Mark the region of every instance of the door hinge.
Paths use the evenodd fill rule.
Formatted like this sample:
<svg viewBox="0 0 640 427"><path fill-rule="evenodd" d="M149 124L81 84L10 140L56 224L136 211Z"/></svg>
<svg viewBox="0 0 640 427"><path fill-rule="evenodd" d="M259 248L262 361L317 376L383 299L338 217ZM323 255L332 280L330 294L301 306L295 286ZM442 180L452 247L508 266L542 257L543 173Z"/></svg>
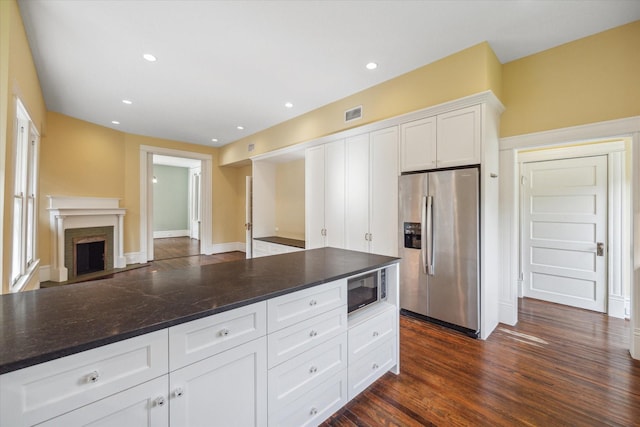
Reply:
<svg viewBox="0 0 640 427"><path fill-rule="evenodd" d="M525 185L526 179L527 178L523 175L522 175L520 180L520 184L523 185Z"/></svg>
<svg viewBox="0 0 640 427"><path fill-rule="evenodd" d="M524 273L522 272L520 272L519 276L519 280L522 281L524 280Z"/></svg>

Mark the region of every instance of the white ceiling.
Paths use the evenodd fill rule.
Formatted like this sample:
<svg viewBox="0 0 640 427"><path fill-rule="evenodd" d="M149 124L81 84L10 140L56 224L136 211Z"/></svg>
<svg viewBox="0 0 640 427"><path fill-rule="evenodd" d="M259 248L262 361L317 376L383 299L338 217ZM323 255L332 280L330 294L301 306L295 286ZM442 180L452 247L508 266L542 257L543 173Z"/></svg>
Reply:
<svg viewBox="0 0 640 427"><path fill-rule="evenodd" d="M224 145L432 62L483 41L489 42L502 64L604 30L640 19L640 0L359 1L210 1L18 0L48 109L87 121L131 133L207 145ZM141 56L150 52L159 59L152 64ZM370 60L380 64L373 72L364 67ZM284 102L293 102L294 108L287 109ZM133 105L122 104L122 99L132 100Z"/></svg>

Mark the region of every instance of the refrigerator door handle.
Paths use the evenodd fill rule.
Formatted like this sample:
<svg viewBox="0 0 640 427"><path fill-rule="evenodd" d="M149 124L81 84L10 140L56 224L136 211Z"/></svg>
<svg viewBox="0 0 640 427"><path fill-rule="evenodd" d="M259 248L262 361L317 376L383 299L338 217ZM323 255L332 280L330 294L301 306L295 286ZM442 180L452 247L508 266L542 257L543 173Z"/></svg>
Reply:
<svg viewBox="0 0 640 427"><path fill-rule="evenodd" d="M421 234L421 255L420 253L421 259L422 269L425 274L427 273L426 250L425 244L426 240L426 224L427 220L426 216L427 206L427 196L422 196L421 213L421 226L420 230Z"/></svg>
<svg viewBox="0 0 640 427"><path fill-rule="evenodd" d="M434 272L433 263L433 196L426 196L426 240L423 240L423 246L426 246L426 257L427 261L425 264L425 272L429 275L433 276Z"/></svg>

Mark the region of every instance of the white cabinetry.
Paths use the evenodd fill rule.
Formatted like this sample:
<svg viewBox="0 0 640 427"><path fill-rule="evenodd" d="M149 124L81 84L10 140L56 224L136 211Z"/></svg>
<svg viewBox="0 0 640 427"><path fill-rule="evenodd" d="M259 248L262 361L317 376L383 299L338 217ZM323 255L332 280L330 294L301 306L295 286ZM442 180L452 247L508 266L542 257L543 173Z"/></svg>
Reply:
<svg viewBox="0 0 640 427"><path fill-rule="evenodd" d="M401 125L401 171L406 172L467 165L480 164L482 159L481 116L481 105L475 105L407 123Z"/></svg>
<svg viewBox="0 0 640 427"><path fill-rule="evenodd" d="M279 297L268 301L268 322L269 369L268 378L269 426L298 426L317 425L347 402L347 304L346 279L332 282Z"/></svg>
<svg viewBox="0 0 640 427"><path fill-rule="evenodd" d="M296 247L269 242L253 239L253 258L280 254L301 251L304 249Z"/></svg>
<svg viewBox="0 0 640 427"><path fill-rule="evenodd" d="M266 330L266 302L260 302L169 328L170 366L169 382L170 420L171 427L209 425L215 420L215 425L262 426L266 424L266 371L267 365Z"/></svg>
<svg viewBox="0 0 640 427"><path fill-rule="evenodd" d="M266 337L261 337L182 368L170 373L170 427L205 426L262 426L266 425Z"/></svg>
<svg viewBox="0 0 640 427"><path fill-rule="evenodd" d="M162 330L54 360L0 376L0 426L31 426L120 392L167 373L168 365L167 330ZM131 402L139 402L166 396L147 395L145 388L132 396ZM114 413L122 411L122 407L114 405ZM102 408L112 407L108 405Z"/></svg>
<svg viewBox="0 0 640 427"><path fill-rule="evenodd" d="M305 236L307 249L329 246L340 248L344 248L345 176L345 143L343 139L308 149L305 154L305 193L306 227Z"/></svg>
<svg viewBox="0 0 640 427"><path fill-rule="evenodd" d="M168 379L166 375L113 395L47 421L37 426L55 427L86 426L114 427L139 426L169 427L169 407L167 399Z"/></svg>
<svg viewBox="0 0 640 427"><path fill-rule="evenodd" d="M397 362L397 337L398 311L396 306L387 303L383 303L372 307L367 311L356 314L350 320L348 336L349 344L349 366L348 389L349 399L353 398L394 366Z"/></svg>
<svg viewBox="0 0 640 427"><path fill-rule="evenodd" d="M345 248L355 250L393 256L397 255L398 187L397 152L398 129L394 126L386 129L349 138L346 141L347 170L346 177L346 221Z"/></svg>

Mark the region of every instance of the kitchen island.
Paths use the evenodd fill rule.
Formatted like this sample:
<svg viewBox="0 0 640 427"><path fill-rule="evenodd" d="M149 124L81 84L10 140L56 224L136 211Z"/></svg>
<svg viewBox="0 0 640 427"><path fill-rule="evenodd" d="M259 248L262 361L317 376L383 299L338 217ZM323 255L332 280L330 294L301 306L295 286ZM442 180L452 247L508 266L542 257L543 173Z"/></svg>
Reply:
<svg viewBox="0 0 640 427"><path fill-rule="evenodd" d="M218 412L219 425L232 418L237 425L317 424L389 368L397 372L397 287L398 263L396 258L330 248L326 248L151 274L140 279L110 279L2 296L0 300L1 335L0 340L0 425L30 425L49 420L53 425L82 423L89 419L109 417L119 401L139 419L144 415L152 425L195 425L198 416L210 416L207 408L227 409L230 419ZM348 318L346 313L347 277L382 268L388 269L389 289L387 300ZM384 352L365 351L347 358L354 344L366 349L384 345ZM377 374L358 372L365 363ZM234 384L248 387L234 397ZM359 343L363 335L375 336L372 342ZM384 362L366 359L386 355ZM303 364L306 377L302 378L299 369ZM346 385L353 375L353 390ZM318 398L318 404L303 400ZM346 345L353 334L353 345ZM222 404L216 405L215 396Z"/></svg>

